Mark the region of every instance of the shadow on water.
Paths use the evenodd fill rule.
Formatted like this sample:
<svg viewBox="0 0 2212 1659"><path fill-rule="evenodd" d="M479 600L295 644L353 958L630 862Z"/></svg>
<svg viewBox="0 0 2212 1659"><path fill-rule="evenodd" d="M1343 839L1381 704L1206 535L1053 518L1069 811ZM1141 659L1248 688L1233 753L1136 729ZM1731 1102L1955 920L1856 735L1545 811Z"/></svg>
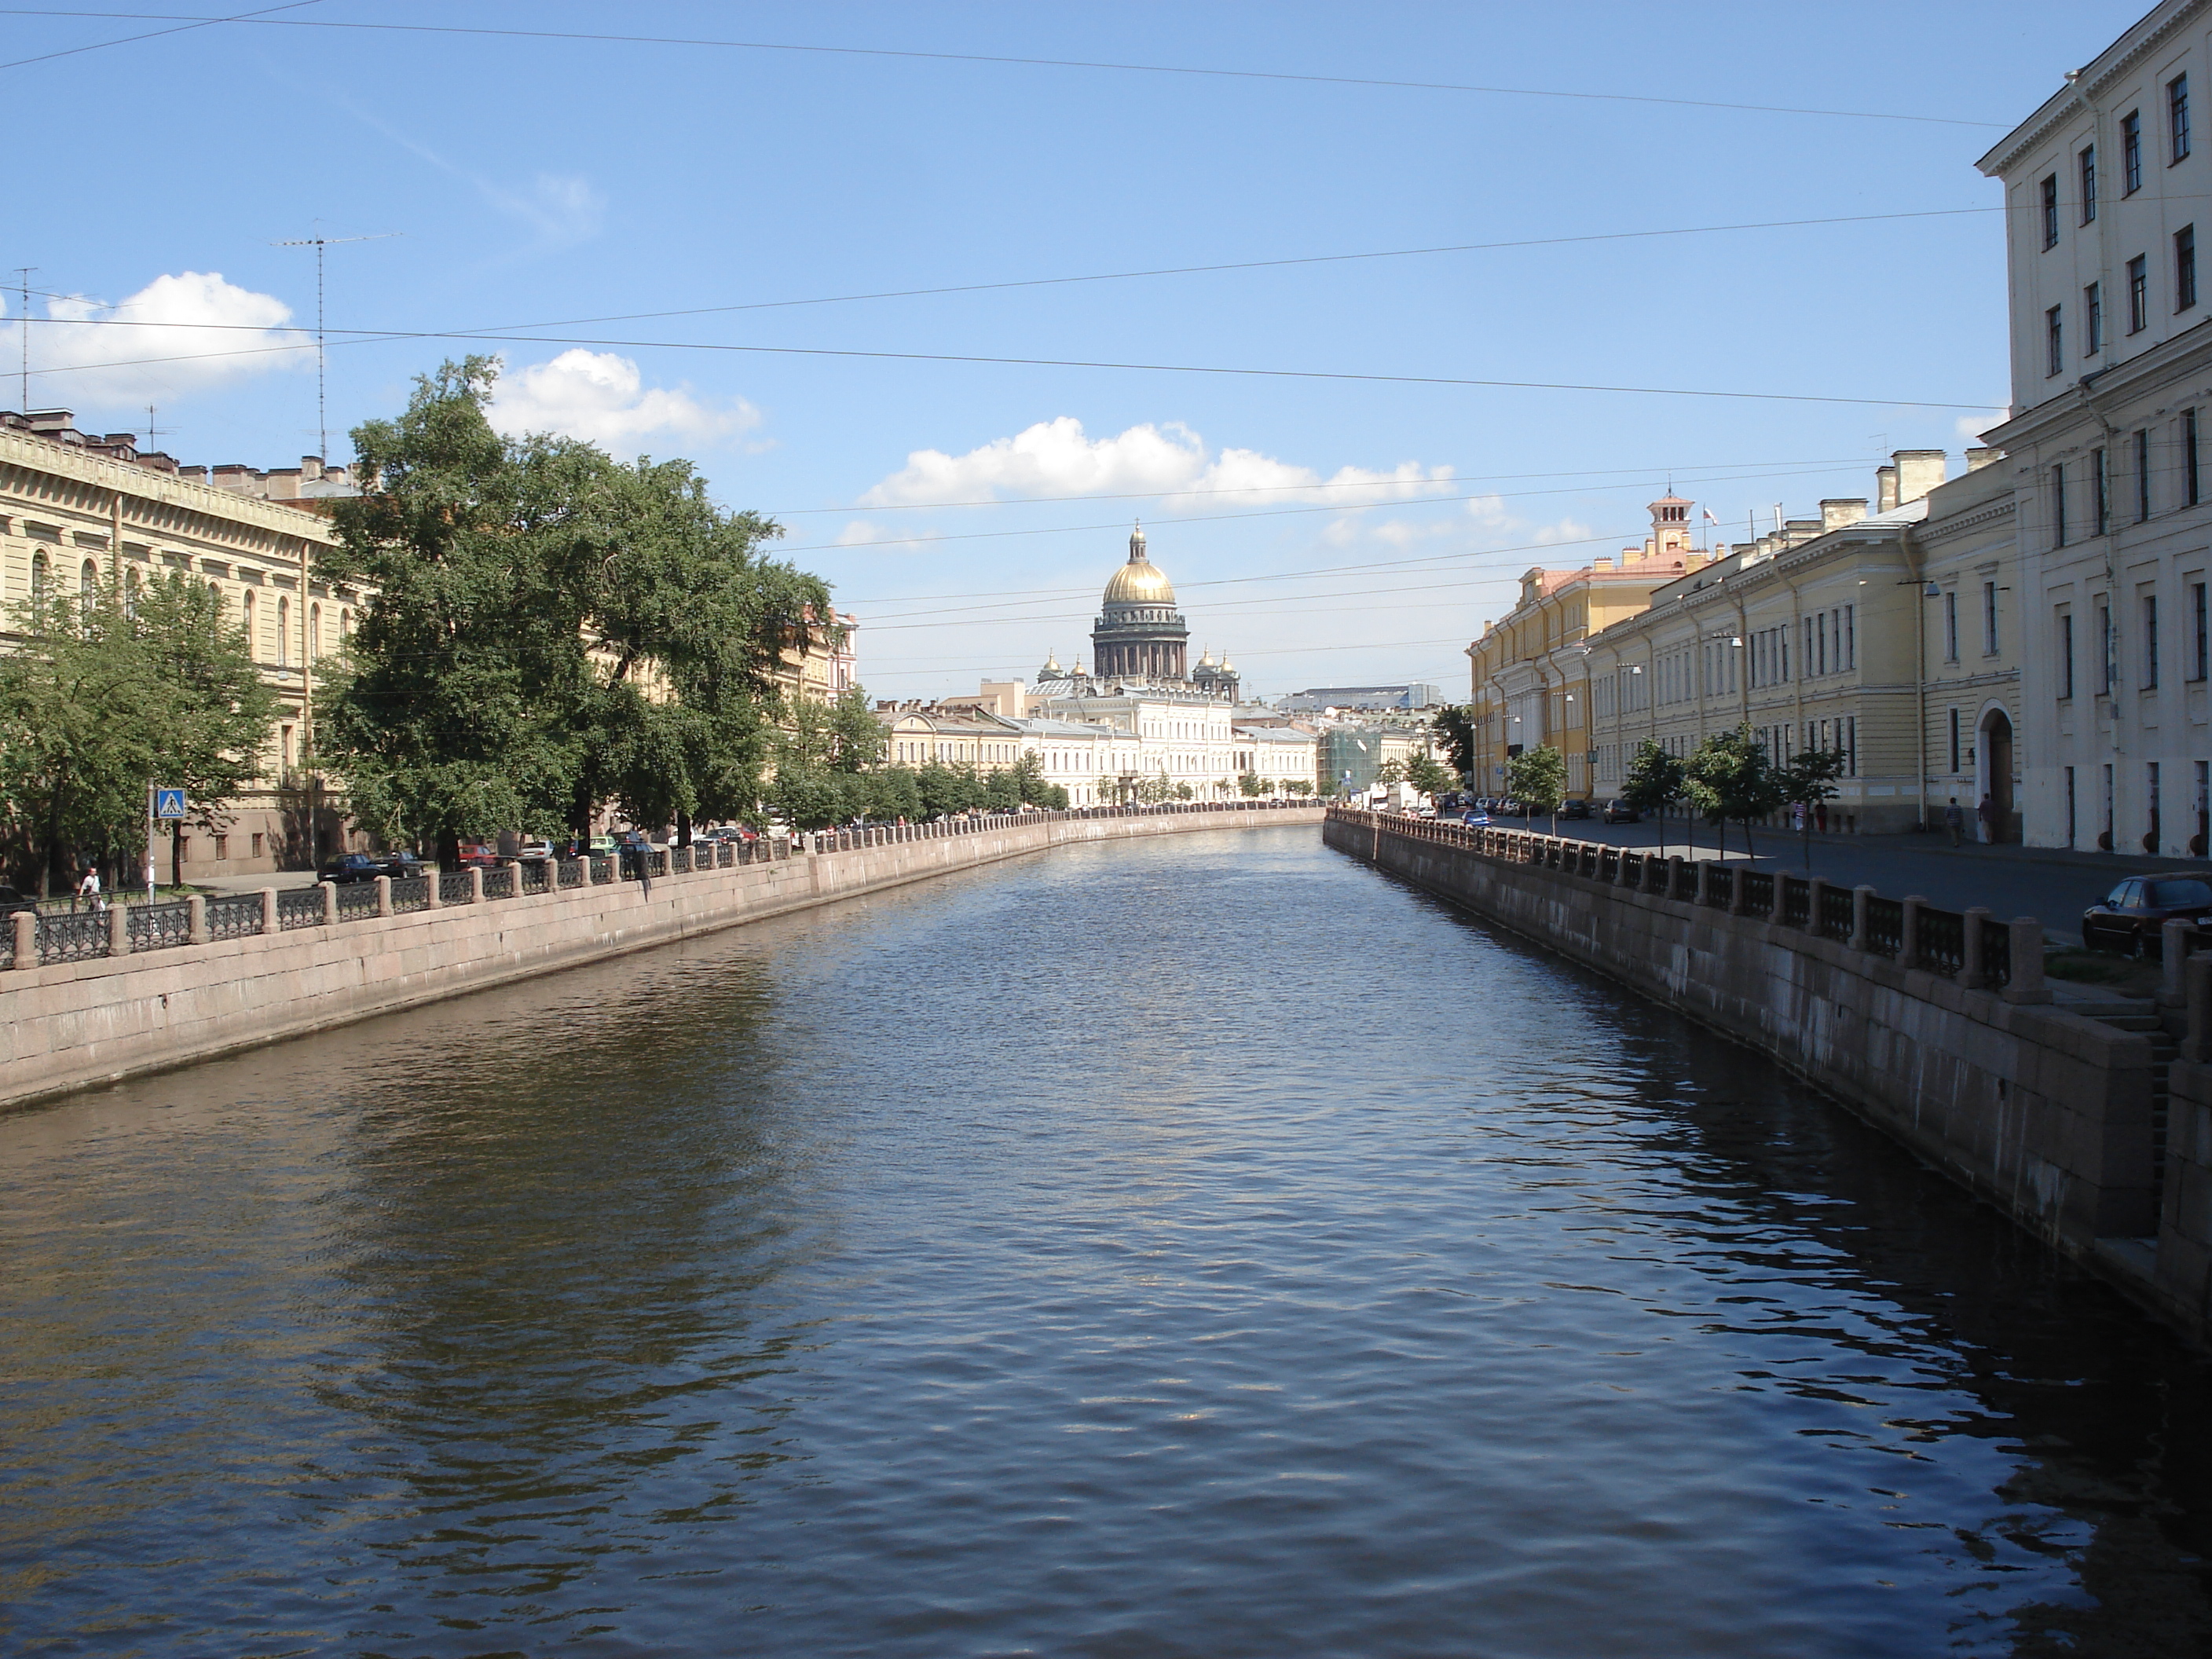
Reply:
<svg viewBox="0 0 2212 1659"><path fill-rule="evenodd" d="M1743 1387L1835 1398L1886 1412L1865 1443L1910 1464L1920 1447L1959 1436L1984 1441L2014 1463L1987 1515L1951 1522L1952 1560L1965 1574L1984 1573L1993 1609L1959 1621L1953 1634L2000 1623L2012 1654L2141 1658L2212 1651L2212 1369L2106 1285L2052 1252L1869 1125L1747 1050L1624 992L1620 986L1394 877L1369 872L1533 970L1571 984L1590 1014L1617 1025L1644 1149L1684 1176L1683 1224L1702 1237L1701 1270L1728 1287L1729 1317L1704 1326L1711 1335L1803 1334L1863 1356L1869 1370L1859 1376L1747 1369ZM2002 1586L2014 1575L2043 1576L2063 1564L2073 1593L2009 1601ZM1830 1318L1836 1306L1874 1293L1881 1301L1853 1319ZM1931 1415L1912 1413L1913 1394L1931 1395Z"/></svg>

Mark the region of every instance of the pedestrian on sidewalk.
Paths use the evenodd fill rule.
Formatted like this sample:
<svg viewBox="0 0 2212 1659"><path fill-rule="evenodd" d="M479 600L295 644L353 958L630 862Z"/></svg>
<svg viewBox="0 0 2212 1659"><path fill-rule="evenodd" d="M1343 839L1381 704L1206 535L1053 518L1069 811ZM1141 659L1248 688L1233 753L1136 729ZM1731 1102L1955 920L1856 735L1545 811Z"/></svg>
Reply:
<svg viewBox="0 0 2212 1659"><path fill-rule="evenodd" d="M88 864L77 885L72 899L71 909L74 914L81 902L88 908L97 910L103 908L100 903L101 885L97 866Z"/></svg>
<svg viewBox="0 0 2212 1659"><path fill-rule="evenodd" d="M1977 808L1978 839L1981 844L1993 844L1996 837L1996 811L1991 796L1985 792Z"/></svg>
<svg viewBox="0 0 2212 1659"><path fill-rule="evenodd" d="M1961 846L1964 824L1964 816L1957 798L1952 796L1943 815L1943 823L1948 833L1951 844L1954 848Z"/></svg>

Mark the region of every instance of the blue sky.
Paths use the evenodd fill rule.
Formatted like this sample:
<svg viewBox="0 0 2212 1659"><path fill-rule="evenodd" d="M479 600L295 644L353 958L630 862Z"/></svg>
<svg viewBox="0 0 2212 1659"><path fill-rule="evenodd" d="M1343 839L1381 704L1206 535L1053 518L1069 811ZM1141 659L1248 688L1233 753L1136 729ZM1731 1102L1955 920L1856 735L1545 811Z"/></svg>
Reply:
<svg viewBox="0 0 2212 1659"><path fill-rule="evenodd" d="M619 453L692 456L726 503L776 514L791 553L860 616L862 678L878 696L930 696L1086 653L1096 597L1139 514L1194 629L1267 696L1307 685L1426 678L1464 695L1463 646L1531 563L1576 563L1635 536L1669 476L1741 539L1747 514L1870 492L1877 456L1907 445L1960 449L1992 416L1925 404L2002 405L2006 397L1999 198L1972 161L2140 14L2136 3L1512 5L488 3L321 3L8 68L21 146L1 266L33 265L32 404L75 408L87 428L143 431L185 461L283 465L316 446L313 359L268 330L314 320L313 255L282 240L398 234L330 250L330 428L397 409L416 373L469 349L506 356L505 420L592 436ZM67 17L0 13L0 59L14 62L163 27L76 9ZM1166 365L1812 395L1869 403L1798 402L1184 373ZM893 298L839 295L1509 241L1540 246ZM1610 95L1563 97L872 55L886 52L1066 59ZM361 22L682 37L675 46L319 27ZM347 329L534 334L518 343L348 337ZM1146 364L1132 369L805 355L823 351ZM1658 236L1626 233L1897 215L1859 222ZM799 52L696 44L711 40L862 50ZM184 16L222 11L135 0L140 10ZM20 329L0 332L0 369L14 368ZM1777 112L1754 105L1936 119Z"/></svg>

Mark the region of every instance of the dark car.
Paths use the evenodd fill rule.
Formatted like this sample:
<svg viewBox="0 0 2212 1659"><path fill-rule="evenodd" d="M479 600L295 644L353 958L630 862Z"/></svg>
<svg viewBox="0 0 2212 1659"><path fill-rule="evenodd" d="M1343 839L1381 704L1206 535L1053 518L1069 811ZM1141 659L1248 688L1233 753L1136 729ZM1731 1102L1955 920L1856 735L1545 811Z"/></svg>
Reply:
<svg viewBox="0 0 2212 1659"><path fill-rule="evenodd" d="M27 911L36 915L38 908L37 901L23 895L11 886L0 886L0 916L10 916L20 912Z"/></svg>
<svg viewBox="0 0 2212 1659"><path fill-rule="evenodd" d="M1616 799L1607 802L1602 813L1602 821L1607 823L1641 823L1641 815L1638 810L1628 803Z"/></svg>
<svg viewBox="0 0 2212 1659"><path fill-rule="evenodd" d="M2160 954L2160 928L2166 921L2185 920L2203 923L2212 913L2212 884L2193 872L2175 872L2125 879L2116 885L2103 901L2083 912L2081 931L2085 945L2125 951L2138 955Z"/></svg>
<svg viewBox="0 0 2212 1659"><path fill-rule="evenodd" d="M1589 819L1592 816L1591 805L1587 799L1571 799L1562 803L1558 816L1564 820Z"/></svg>
<svg viewBox="0 0 2212 1659"><path fill-rule="evenodd" d="M399 878L423 875L425 867L413 854L406 853L362 854L354 852L326 862L319 868L318 879L340 884L373 880L380 875Z"/></svg>

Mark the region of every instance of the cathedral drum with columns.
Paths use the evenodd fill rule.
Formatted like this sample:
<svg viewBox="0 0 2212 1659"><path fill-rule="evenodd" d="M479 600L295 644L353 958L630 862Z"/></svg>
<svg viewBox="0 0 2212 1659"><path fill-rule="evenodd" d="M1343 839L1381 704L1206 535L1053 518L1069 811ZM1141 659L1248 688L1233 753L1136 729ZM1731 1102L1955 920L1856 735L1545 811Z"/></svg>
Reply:
<svg viewBox="0 0 2212 1659"><path fill-rule="evenodd" d="M1176 607L1176 595L1165 574L1148 561L1145 533L1139 525L1130 536L1127 562L1116 571L1105 587L1102 612L1093 629L1093 674L1102 678L1122 677L1179 682L1187 678L1188 626Z"/></svg>

